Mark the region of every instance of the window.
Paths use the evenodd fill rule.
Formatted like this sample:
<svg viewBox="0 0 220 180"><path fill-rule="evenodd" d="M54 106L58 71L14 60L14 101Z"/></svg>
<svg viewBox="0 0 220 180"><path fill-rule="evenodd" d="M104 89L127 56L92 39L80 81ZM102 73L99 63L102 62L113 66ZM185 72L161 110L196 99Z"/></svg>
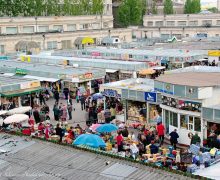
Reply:
<svg viewBox="0 0 220 180"><path fill-rule="evenodd" d="M211 26L212 24L212 20L203 20L202 23L203 26Z"/></svg>
<svg viewBox="0 0 220 180"><path fill-rule="evenodd" d="M193 116L189 116L188 127L189 130L193 130L194 123L194 119Z"/></svg>
<svg viewBox="0 0 220 180"><path fill-rule="evenodd" d="M188 129L188 116L186 115L180 115L180 127L186 129Z"/></svg>
<svg viewBox="0 0 220 180"><path fill-rule="evenodd" d="M163 26L163 21L156 21L155 24L155 26L160 26L158 27Z"/></svg>
<svg viewBox="0 0 220 180"><path fill-rule="evenodd" d="M220 20L217 20L216 23L216 25L220 25Z"/></svg>
<svg viewBox="0 0 220 180"><path fill-rule="evenodd" d="M17 34L18 32L18 31L17 27L6 27L6 34Z"/></svg>
<svg viewBox="0 0 220 180"><path fill-rule="evenodd" d="M99 23L96 23L92 24L93 29L100 29L100 24Z"/></svg>
<svg viewBox="0 0 220 180"><path fill-rule="evenodd" d="M62 31L63 29L63 25L54 25L53 28L53 30Z"/></svg>
<svg viewBox="0 0 220 180"><path fill-rule="evenodd" d="M170 125L177 127L178 127L178 117L177 113L171 112L170 113Z"/></svg>
<svg viewBox="0 0 220 180"><path fill-rule="evenodd" d="M175 21L167 21L167 26L175 26Z"/></svg>
<svg viewBox="0 0 220 180"><path fill-rule="evenodd" d="M76 31L76 24L70 24L68 25L67 26L67 31Z"/></svg>
<svg viewBox="0 0 220 180"><path fill-rule="evenodd" d="M153 21L148 21L147 26L148 26L152 27L153 25Z"/></svg>
<svg viewBox="0 0 220 180"><path fill-rule="evenodd" d="M23 33L33 33L34 31L34 26L24 26L23 29Z"/></svg>
<svg viewBox="0 0 220 180"><path fill-rule="evenodd" d="M178 21L178 26L186 26L186 21Z"/></svg>
<svg viewBox="0 0 220 180"><path fill-rule="evenodd" d="M201 132L201 121L199 117L194 117L194 131L197 131Z"/></svg>
<svg viewBox="0 0 220 180"><path fill-rule="evenodd" d="M4 45L0 45L0 54L4 54L5 52L5 46Z"/></svg>
<svg viewBox="0 0 220 180"><path fill-rule="evenodd" d="M219 37L219 34L214 35L217 37Z"/></svg>
<svg viewBox="0 0 220 180"><path fill-rule="evenodd" d="M49 30L49 26L39 26L38 31L41 32L48 32Z"/></svg>
<svg viewBox="0 0 220 180"><path fill-rule="evenodd" d="M103 24L104 28L108 28L109 26L107 22L104 22Z"/></svg>
<svg viewBox="0 0 220 180"><path fill-rule="evenodd" d="M47 42L47 49L50 50L57 49L57 41L51 41Z"/></svg>
<svg viewBox="0 0 220 180"><path fill-rule="evenodd" d="M89 25L90 24L80 24L80 30L83 30L88 29Z"/></svg>
<svg viewBox="0 0 220 180"><path fill-rule="evenodd" d="M198 21L189 21L189 26L198 26Z"/></svg>

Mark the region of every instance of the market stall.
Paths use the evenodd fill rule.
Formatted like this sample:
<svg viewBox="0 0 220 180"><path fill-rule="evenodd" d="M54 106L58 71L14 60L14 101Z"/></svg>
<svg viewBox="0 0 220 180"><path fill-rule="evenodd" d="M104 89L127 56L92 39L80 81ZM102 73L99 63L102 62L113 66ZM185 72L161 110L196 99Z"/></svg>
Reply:
<svg viewBox="0 0 220 180"><path fill-rule="evenodd" d="M139 78L137 79L129 79L110 83L104 84L100 86L100 90L105 96L109 97L120 98L123 104L123 111L119 114L116 115L116 119L122 120L127 122L126 123L129 125L134 125L145 124L151 122L156 118L158 114L157 109L158 111L158 105L159 95L151 90L153 90L153 80L147 79L143 79Z"/></svg>
<svg viewBox="0 0 220 180"><path fill-rule="evenodd" d="M36 93L37 92L41 91L41 89L40 82L36 80L25 79L22 77L13 76L9 77L2 75L0 77L0 82L1 86L0 88L1 104L1 108L4 109L11 109L15 107L18 107L25 104L24 103L22 100L25 97L29 95L29 96ZM29 97L28 102L28 104L30 105L31 101Z"/></svg>

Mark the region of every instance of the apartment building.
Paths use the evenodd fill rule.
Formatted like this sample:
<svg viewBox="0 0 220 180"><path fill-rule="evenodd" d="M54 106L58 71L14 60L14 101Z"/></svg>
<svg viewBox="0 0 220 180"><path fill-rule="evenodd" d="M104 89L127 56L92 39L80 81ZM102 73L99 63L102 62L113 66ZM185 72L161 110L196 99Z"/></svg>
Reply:
<svg viewBox="0 0 220 180"><path fill-rule="evenodd" d="M62 16L58 17L54 16L50 17L51 16L45 17L14 17L8 18L10 17L4 17L0 18L0 35L22 34L33 33L39 32L37 33L39 33L55 31L64 32L68 32L88 30L102 29L106 29L113 28L113 16L111 15L105 15L101 16L96 15L98 16Z"/></svg>
<svg viewBox="0 0 220 180"><path fill-rule="evenodd" d="M219 37L220 35L220 30L219 32L220 24L220 14L216 14L210 13L212 14L189 14L161 15L145 15L144 18L144 28L141 28L133 32L138 37L168 37L172 35L176 36L180 39L186 37L193 37L197 34L200 33L207 34L207 36L212 37Z"/></svg>

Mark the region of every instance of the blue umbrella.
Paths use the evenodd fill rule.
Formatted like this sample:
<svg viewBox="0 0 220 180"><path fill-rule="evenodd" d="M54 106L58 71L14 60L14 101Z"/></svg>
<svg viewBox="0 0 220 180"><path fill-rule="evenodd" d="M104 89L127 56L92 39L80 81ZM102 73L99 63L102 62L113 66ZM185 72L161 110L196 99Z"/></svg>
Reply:
<svg viewBox="0 0 220 180"><path fill-rule="evenodd" d="M103 95L101 93L97 93L92 95L92 99L95 100L103 98Z"/></svg>
<svg viewBox="0 0 220 180"><path fill-rule="evenodd" d="M103 139L97 135L93 134L83 134L79 136L78 136L74 142L73 144L76 145L85 145L96 148L103 147L107 146L106 145Z"/></svg>
<svg viewBox="0 0 220 180"><path fill-rule="evenodd" d="M118 127L116 125L112 124L104 124L100 126L96 129L96 131L101 133L104 132L112 132L118 130Z"/></svg>

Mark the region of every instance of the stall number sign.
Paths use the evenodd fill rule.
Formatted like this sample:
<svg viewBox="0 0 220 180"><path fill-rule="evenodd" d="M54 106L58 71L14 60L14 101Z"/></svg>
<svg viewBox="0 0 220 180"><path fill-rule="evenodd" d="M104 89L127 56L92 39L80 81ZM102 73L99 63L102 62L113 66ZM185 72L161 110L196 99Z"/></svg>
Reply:
<svg viewBox="0 0 220 180"><path fill-rule="evenodd" d="M86 73L85 75L84 73L84 78L87 79L92 79L93 75L92 73Z"/></svg>
<svg viewBox="0 0 220 180"><path fill-rule="evenodd" d="M24 69L16 68L15 73L15 74L24 75L28 74L28 71Z"/></svg>
<svg viewBox="0 0 220 180"><path fill-rule="evenodd" d="M30 87L33 88L40 87L40 82L39 81L37 82L32 82L30 83Z"/></svg>
<svg viewBox="0 0 220 180"><path fill-rule="evenodd" d="M21 61L25 62L24 61L30 62L31 61L31 57L29 56L25 57L27 56L22 56L20 57Z"/></svg>
<svg viewBox="0 0 220 180"><path fill-rule="evenodd" d="M157 100L157 93L153 92L145 92L145 100L148 102L156 102Z"/></svg>

